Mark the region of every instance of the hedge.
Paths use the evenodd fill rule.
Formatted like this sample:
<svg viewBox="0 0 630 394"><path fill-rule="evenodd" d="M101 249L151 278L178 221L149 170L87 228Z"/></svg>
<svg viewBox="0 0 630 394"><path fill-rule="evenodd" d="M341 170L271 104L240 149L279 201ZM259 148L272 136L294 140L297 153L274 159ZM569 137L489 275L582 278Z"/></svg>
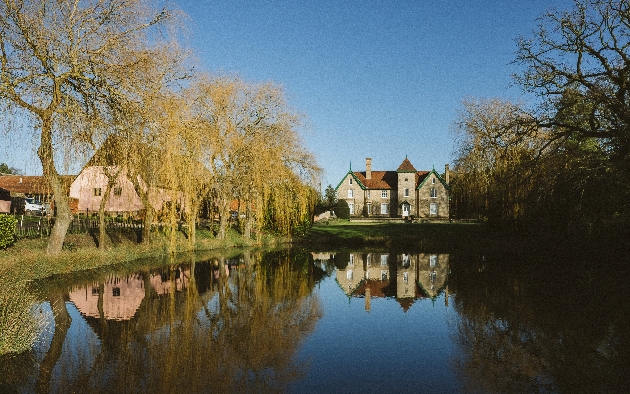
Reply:
<svg viewBox="0 0 630 394"><path fill-rule="evenodd" d="M13 216L2 214L0 214L0 249L3 249L13 244L15 240L15 233L16 229L17 221Z"/></svg>

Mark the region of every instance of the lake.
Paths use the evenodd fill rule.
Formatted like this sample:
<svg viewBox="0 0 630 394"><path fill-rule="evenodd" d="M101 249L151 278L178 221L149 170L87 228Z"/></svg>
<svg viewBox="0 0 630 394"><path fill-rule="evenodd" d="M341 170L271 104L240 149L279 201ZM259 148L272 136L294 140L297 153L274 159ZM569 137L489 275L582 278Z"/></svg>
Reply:
<svg viewBox="0 0 630 394"><path fill-rule="evenodd" d="M527 255L436 250L404 251L368 249L325 251L287 250L268 252L246 251L178 257L156 261L145 261L129 266L55 277L32 284L32 290L41 300L32 310L46 322L33 349L21 355L0 357L0 393L28 393L105 392L136 393L278 392L401 393L526 393L627 392L630 373L630 317L627 263L603 253L575 256L536 250Z"/></svg>

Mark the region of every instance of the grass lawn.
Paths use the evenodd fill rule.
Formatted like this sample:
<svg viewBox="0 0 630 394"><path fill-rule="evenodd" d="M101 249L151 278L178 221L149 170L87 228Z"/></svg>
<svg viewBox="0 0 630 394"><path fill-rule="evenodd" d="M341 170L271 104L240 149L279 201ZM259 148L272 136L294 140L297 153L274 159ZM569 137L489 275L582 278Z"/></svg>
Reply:
<svg viewBox="0 0 630 394"><path fill-rule="evenodd" d="M313 247L338 247L342 248L355 247L365 247L417 249L433 248L438 249L451 249L466 244L482 242L488 243L492 235L485 224L477 223L430 222L414 223L387 223L371 222L367 223L340 220L314 225L306 236L300 240L306 245Z"/></svg>

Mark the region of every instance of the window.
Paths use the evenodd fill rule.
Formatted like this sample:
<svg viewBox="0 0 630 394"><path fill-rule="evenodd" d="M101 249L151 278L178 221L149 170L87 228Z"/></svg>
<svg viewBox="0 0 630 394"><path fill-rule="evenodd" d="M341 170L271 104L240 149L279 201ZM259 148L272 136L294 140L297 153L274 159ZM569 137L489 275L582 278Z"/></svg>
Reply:
<svg viewBox="0 0 630 394"><path fill-rule="evenodd" d="M381 280L387 280L388 278L388 272L385 270L381 270Z"/></svg>
<svg viewBox="0 0 630 394"><path fill-rule="evenodd" d="M371 208L371 202L368 202L367 205L367 214L370 215L372 213Z"/></svg>
<svg viewBox="0 0 630 394"><path fill-rule="evenodd" d="M388 191L386 190L382 190L381 193L381 197L383 198L387 198L388 196Z"/></svg>
<svg viewBox="0 0 630 394"><path fill-rule="evenodd" d="M430 214L433 215L437 215L438 213L438 208L437 203L431 203L430 206Z"/></svg>
<svg viewBox="0 0 630 394"><path fill-rule="evenodd" d="M435 188L431 188L430 191L430 197L433 198L437 198L437 190Z"/></svg>
<svg viewBox="0 0 630 394"><path fill-rule="evenodd" d="M354 213L354 203L348 203L350 214L350 215L354 215L355 211Z"/></svg>
<svg viewBox="0 0 630 394"><path fill-rule="evenodd" d="M430 255L430 267L433 268L437 265L438 260L438 256L436 255Z"/></svg>
<svg viewBox="0 0 630 394"><path fill-rule="evenodd" d="M348 198L353 198L353 190L349 189L347 194L348 196Z"/></svg>
<svg viewBox="0 0 630 394"><path fill-rule="evenodd" d="M435 177L433 177L432 180L432 184L435 184Z"/></svg>
<svg viewBox="0 0 630 394"><path fill-rule="evenodd" d="M369 200L370 196L370 190L367 190L366 196Z"/></svg>
<svg viewBox="0 0 630 394"><path fill-rule="evenodd" d="M350 266L354 266L354 259L355 261L354 256L355 258L354 254L350 254L350 259L348 265Z"/></svg>
<svg viewBox="0 0 630 394"><path fill-rule="evenodd" d="M351 176L349 179L349 184L352 185L353 184L353 180Z"/></svg>
<svg viewBox="0 0 630 394"><path fill-rule="evenodd" d="M404 272L403 275L403 279L404 283L408 283L408 272Z"/></svg>
<svg viewBox="0 0 630 394"><path fill-rule="evenodd" d="M366 264L368 267L371 266L372 256L371 254L367 254L366 263Z"/></svg>
<svg viewBox="0 0 630 394"><path fill-rule="evenodd" d="M404 197L409 197L409 190L408 188L404 188Z"/></svg>
<svg viewBox="0 0 630 394"><path fill-rule="evenodd" d="M94 188L94 196L101 196L101 188Z"/></svg>
<svg viewBox="0 0 630 394"><path fill-rule="evenodd" d="M386 254L384 254L380 256L381 267L382 266L386 266L388 263L388 255Z"/></svg>
<svg viewBox="0 0 630 394"><path fill-rule="evenodd" d="M120 295L120 288L118 287L114 287L112 290L112 295L115 297L119 297Z"/></svg>
<svg viewBox="0 0 630 394"><path fill-rule="evenodd" d="M351 281L353 278L353 272L352 270L348 270L347 273L347 280Z"/></svg>
<svg viewBox="0 0 630 394"><path fill-rule="evenodd" d="M384 215L389 213L389 204L387 203L382 203L381 206L381 211L380 213Z"/></svg>
<svg viewBox="0 0 630 394"><path fill-rule="evenodd" d="M114 195L117 196L121 196L122 192L122 188L120 187L115 187L113 190Z"/></svg>

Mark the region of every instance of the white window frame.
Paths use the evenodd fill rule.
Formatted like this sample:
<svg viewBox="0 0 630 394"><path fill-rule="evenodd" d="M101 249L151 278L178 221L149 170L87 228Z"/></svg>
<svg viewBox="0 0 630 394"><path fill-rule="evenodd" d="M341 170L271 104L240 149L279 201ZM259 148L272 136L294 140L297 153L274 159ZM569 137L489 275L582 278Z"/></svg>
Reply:
<svg viewBox="0 0 630 394"><path fill-rule="evenodd" d="M349 202L348 204L350 213L350 215L354 215L355 211L354 207L354 203L353 202Z"/></svg>
<svg viewBox="0 0 630 394"><path fill-rule="evenodd" d="M435 184L435 177L433 177L432 180L432 184Z"/></svg>
<svg viewBox="0 0 630 394"><path fill-rule="evenodd" d="M352 189L348 189L347 196L348 194L348 198L353 198L353 191Z"/></svg>
<svg viewBox="0 0 630 394"><path fill-rule="evenodd" d="M433 198L437 198L437 189L435 188L431 188L430 191L430 197Z"/></svg>
<svg viewBox="0 0 630 394"><path fill-rule="evenodd" d="M349 184L352 185L353 183L353 178L351 177L349 177Z"/></svg>
<svg viewBox="0 0 630 394"><path fill-rule="evenodd" d="M381 198L388 198L388 190L382 190L381 193Z"/></svg>
<svg viewBox="0 0 630 394"><path fill-rule="evenodd" d="M380 213L383 215L389 214L389 203L381 203L381 206Z"/></svg>
<svg viewBox="0 0 630 394"><path fill-rule="evenodd" d="M430 203L430 215L438 215L438 204L436 203Z"/></svg>
<svg viewBox="0 0 630 394"><path fill-rule="evenodd" d="M369 198L370 198L370 190L367 190L366 197Z"/></svg>

